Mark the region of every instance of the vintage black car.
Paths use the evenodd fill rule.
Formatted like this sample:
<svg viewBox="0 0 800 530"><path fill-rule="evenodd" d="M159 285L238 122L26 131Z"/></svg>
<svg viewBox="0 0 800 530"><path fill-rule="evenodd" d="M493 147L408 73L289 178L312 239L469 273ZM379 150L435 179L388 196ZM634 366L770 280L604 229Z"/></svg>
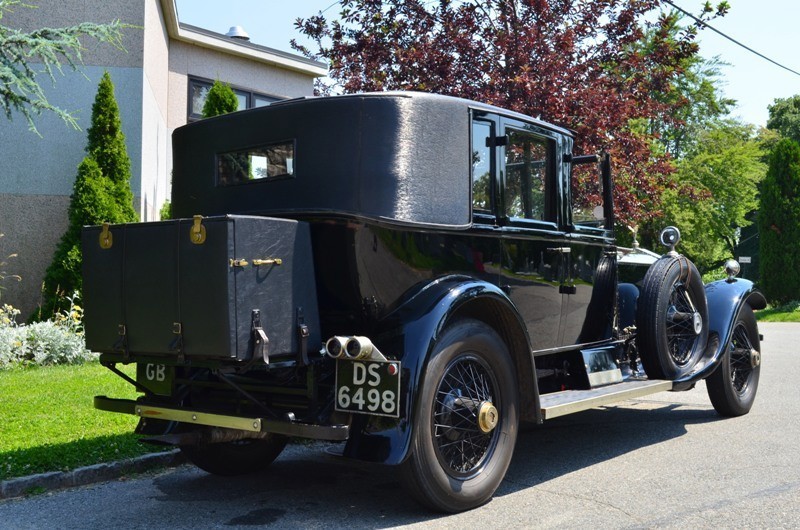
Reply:
<svg viewBox="0 0 800 530"><path fill-rule="evenodd" d="M194 464L214 474L234 475L263 469L277 457L291 436L343 443L343 456L398 466L411 495L428 506L445 511L467 510L490 500L509 466L521 421L536 423L601 405L667 390L687 390L705 378L713 407L723 416L745 415L753 404L760 372L759 335L753 313L766 302L750 281L735 278L735 262L729 263L730 278L704 286L695 266L675 251L679 233L670 227L661 236L670 251L658 259L615 246L609 157L575 155L573 132L513 112L457 98L415 93L383 93L293 100L193 123L174 131L173 221L90 227L83 232L85 328L88 347L101 353L101 362L140 391L136 401L96 396L95 408L140 416L137 432L150 442L176 444ZM575 166L597 164L600 206L582 205L573 195ZM119 368L131 362L137 365L135 380Z"/></svg>

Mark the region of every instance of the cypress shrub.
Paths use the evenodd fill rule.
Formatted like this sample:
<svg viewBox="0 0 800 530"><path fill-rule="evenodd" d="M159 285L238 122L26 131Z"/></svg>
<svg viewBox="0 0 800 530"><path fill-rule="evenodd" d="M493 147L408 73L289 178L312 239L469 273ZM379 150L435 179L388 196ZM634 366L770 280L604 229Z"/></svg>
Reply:
<svg viewBox="0 0 800 530"><path fill-rule="evenodd" d="M238 109L238 100L235 93L230 86L216 79L208 93L203 108L203 117L207 118L233 112Z"/></svg>
<svg viewBox="0 0 800 530"><path fill-rule="evenodd" d="M46 319L71 306L68 297L81 290L82 284L81 269L82 255L80 243L82 226L100 224L104 222L117 223L134 222L138 219L133 206L133 195L130 186L131 170L113 85L109 73L105 72L99 84L92 110L91 125L87 131L87 155L79 166L68 211L69 224L57 247L52 261L46 272L39 311L31 319Z"/></svg>
<svg viewBox="0 0 800 530"><path fill-rule="evenodd" d="M800 209L800 144L789 139L784 139L777 144L770 156L768 172L762 184L758 220L760 243L760 286L770 303L781 304L793 300L800 300Z"/></svg>
<svg viewBox="0 0 800 530"><path fill-rule="evenodd" d="M92 110L91 125L87 131L87 142L86 151L97 163L103 175L110 179L113 184L113 194L123 214L123 222L134 222L139 219L133 207L133 196L130 186L131 173L130 164L120 117L119 109L114 92L114 86L108 72L105 72L99 84Z"/></svg>

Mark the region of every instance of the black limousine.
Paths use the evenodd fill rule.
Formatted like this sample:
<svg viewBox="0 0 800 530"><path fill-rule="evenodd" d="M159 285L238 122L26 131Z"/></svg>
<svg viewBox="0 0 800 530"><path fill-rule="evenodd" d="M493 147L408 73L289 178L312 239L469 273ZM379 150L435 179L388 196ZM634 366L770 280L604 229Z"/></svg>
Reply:
<svg viewBox="0 0 800 530"><path fill-rule="evenodd" d="M728 279L704 285L694 265L675 250L680 233L670 226L660 236L668 249L662 257L615 246L611 167L608 155L576 155L573 132L511 111L461 99L421 93L379 93L290 100L185 125L173 133L173 221L87 227L83 231L85 331L88 348L101 353L100 362L139 390L138 400L96 396L97 409L139 416L137 431L148 442L175 444L199 468L224 476L265 469L293 436L341 443L343 456L397 466L410 494L428 507L453 513L488 502L508 470L521 422L542 423L551 418L657 392L688 390L704 378L713 407L724 417L748 413L755 397L760 371L759 335L753 313L766 302L750 281L736 278L738 264L728 262ZM575 192L575 171L596 168L593 206ZM119 367L136 364L135 379Z"/></svg>

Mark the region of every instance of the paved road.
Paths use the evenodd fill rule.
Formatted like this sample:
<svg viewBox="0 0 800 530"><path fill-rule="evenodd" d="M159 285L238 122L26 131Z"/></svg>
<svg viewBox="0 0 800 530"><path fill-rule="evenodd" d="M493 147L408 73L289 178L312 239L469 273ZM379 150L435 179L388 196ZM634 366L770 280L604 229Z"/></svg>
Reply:
<svg viewBox="0 0 800 530"><path fill-rule="evenodd" d="M510 472L490 504L464 514L445 516L425 512L405 496L391 470L343 460L325 453L325 445L293 446L265 473L255 477L220 479L186 466L169 472L0 503L0 528L244 528L267 526L278 528L385 528L402 526L436 528L690 528L800 528L800 324L769 324L762 325L764 362L758 398L750 415L735 419L719 419L711 408L703 385L686 393L667 393L553 420L520 436Z"/></svg>

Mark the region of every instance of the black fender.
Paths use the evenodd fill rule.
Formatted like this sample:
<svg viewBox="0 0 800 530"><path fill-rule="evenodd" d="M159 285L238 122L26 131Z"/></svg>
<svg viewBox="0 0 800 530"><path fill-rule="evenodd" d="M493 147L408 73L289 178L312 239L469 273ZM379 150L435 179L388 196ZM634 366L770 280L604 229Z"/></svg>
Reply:
<svg viewBox="0 0 800 530"><path fill-rule="evenodd" d="M640 292L638 287L634 284L630 283L619 283L617 289L617 302L619 321L619 329L623 330L636 324L635 320L637 303Z"/></svg>
<svg viewBox="0 0 800 530"><path fill-rule="evenodd" d="M735 323L739 313L746 304L755 309L763 309L766 305L766 300L762 293L755 288L753 282L745 279L720 280L706 285L705 290L709 313L709 335L708 344L703 357L692 372L680 379L675 381L675 390L681 390L689 387L697 381L705 378L712 374L722 360L722 356L729 344Z"/></svg>
<svg viewBox="0 0 800 530"><path fill-rule="evenodd" d="M462 317L477 318L495 324L495 328L507 343L516 363L516 370L520 384L521 418L541 422L537 385L529 338L525 327L513 303L498 286L466 276L453 275L440 278L426 285L383 319L380 333L372 340L385 355L398 357L401 362L401 406L400 419L354 414L350 437L344 449L344 456L369 461L393 465L400 464L406 459L411 442L414 415L419 407L416 397L424 377L427 363L448 323ZM486 311L487 306L493 306L490 311Z"/></svg>

